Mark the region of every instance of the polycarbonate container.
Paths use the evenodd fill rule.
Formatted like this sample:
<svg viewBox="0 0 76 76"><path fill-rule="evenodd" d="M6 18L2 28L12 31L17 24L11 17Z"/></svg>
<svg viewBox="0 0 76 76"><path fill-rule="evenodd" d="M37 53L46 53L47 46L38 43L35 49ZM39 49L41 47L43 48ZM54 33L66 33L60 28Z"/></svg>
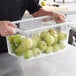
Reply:
<svg viewBox="0 0 76 76"><path fill-rule="evenodd" d="M14 40L18 40L17 37L13 40L12 40L14 44L15 46L15 48L12 52L12 45L9 40L9 39L11 36L15 36L17 34L13 35L7 36L7 43L8 49L8 53L13 56L27 60L37 59L38 58L50 55L57 54L61 52L66 51L67 47L68 35L68 26L67 28L68 23L63 23L57 24L53 21L50 21L51 17L47 16L43 16L45 17L32 18L18 21L12 22L19 25L19 29L23 30L25 32L20 33L19 35L21 39L21 41L18 45L14 43L16 43L18 42ZM59 35L61 34L59 33L65 33L66 39L64 37L63 40L58 40L60 39ZM65 44L60 47L61 43L60 45L61 41L63 44ZM50 32L54 33L54 35L49 32L51 29L52 31ZM16 53L17 53L19 52L22 53L17 55ZM45 33L44 33L41 35L42 32L46 32ZM57 36L57 38L54 37ZM62 35L61 38L63 37ZM34 37L35 35L35 39ZM45 34L46 33L46 36ZM24 51L21 51L22 50Z"/></svg>

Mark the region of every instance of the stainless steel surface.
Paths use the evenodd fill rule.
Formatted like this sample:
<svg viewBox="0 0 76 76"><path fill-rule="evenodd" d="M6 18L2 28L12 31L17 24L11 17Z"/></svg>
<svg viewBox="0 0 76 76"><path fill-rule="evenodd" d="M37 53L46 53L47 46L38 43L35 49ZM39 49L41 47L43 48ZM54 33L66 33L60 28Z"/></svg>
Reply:
<svg viewBox="0 0 76 76"><path fill-rule="evenodd" d="M2 54L0 54L0 76L22 76L23 73L22 72L21 68L19 64L19 62L17 58L9 55L6 53Z"/></svg>
<svg viewBox="0 0 76 76"><path fill-rule="evenodd" d="M57 54L48 56L49 57L45 57L32 61L26 61L19 59L18 59L15 57L10 56L6 53L2 54L0 54L0 76L76 76L76 48L70 45L68 45L67 51Z"/></svg>

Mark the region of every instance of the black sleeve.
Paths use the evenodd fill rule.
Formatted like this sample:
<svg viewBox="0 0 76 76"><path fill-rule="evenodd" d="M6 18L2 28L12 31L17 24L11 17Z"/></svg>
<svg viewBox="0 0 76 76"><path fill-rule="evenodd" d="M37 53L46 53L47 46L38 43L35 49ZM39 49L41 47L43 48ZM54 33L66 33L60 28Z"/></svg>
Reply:
<svg viewBox="0 0 76 76"><path fill-rule="evenodd" d="M39 4L39 0L29 0L29 3L27 9L28 10L30 14L32 14L40 9L41 7Z"/></svg>

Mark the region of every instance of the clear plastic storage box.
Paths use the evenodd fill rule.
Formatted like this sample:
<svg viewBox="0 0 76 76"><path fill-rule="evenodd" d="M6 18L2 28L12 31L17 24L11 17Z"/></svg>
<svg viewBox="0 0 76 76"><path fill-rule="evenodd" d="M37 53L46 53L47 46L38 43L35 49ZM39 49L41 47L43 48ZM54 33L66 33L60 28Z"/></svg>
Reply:
<svg viewBox="0 0 76 76"><path fill-rule="evenodd" d="M68 23L63 23L57 24L53 21L49 21L51 20L51 17L47 16L43 16L45 17L32 18L18 21L12 22L18 25L20 30L22 30L19 34L15 34L13 35L7 36L7 40L8 52L10 55L21 58L26 60L30 60L35 59L46 56L60 53L61 52L66 51L67 47L68 35L68 26L67 28Z"/></svg>

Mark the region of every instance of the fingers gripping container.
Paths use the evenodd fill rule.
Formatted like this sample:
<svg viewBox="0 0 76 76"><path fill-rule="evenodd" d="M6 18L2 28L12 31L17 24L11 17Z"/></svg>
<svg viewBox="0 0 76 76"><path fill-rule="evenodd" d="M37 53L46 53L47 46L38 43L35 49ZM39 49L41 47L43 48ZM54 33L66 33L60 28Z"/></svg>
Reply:
<svg viewBox="0 0 76 76"><path fill-rule="evenodd" d="M7 35L7 40L8 52L9 54L16 57L25 59L26 60L31 60L46 56L50 55L57 54L66 50L67 48L68 30L67 32L68 29L67 24L68 23L63 23L57 24L53 21L51 21L51 17L47 16L43 16L43 17L32 18L18 21L14 21L13 23L15 24L19 24L19 29L23 31L22 33L21 31L21 33L8 36Z"/></svg>

